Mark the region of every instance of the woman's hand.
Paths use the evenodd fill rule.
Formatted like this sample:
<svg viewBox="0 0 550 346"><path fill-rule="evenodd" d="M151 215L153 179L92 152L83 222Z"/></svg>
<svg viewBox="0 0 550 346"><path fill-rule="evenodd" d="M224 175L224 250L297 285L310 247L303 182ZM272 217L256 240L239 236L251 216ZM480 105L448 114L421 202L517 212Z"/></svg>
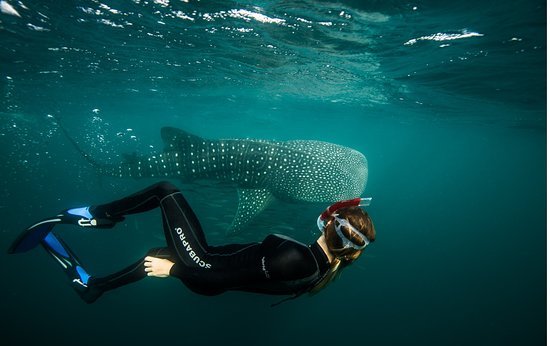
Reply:
<svg viewBox="0 0 550 346"><path fill-rule="evenodd" d="M166 259L162 259L150 256L146 256L144 262L145 270L148 276L152 276L162 278L168 277L171 269L174 263Z"/></svg>

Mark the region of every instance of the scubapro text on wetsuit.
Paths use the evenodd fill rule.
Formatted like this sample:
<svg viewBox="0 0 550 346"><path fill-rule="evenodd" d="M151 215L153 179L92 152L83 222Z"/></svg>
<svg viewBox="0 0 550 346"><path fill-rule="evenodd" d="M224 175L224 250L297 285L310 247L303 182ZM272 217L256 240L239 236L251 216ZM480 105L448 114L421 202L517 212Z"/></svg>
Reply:
<svg viewBox="0 0 550 346"><path fill-rule="evenodd" d="M196 263L202 268L211 268L211 264L204 262L193 250L193 249L187 240L182 228L178 227L174 229L179 236L179 237L185 249L192 260Z"/></svg>

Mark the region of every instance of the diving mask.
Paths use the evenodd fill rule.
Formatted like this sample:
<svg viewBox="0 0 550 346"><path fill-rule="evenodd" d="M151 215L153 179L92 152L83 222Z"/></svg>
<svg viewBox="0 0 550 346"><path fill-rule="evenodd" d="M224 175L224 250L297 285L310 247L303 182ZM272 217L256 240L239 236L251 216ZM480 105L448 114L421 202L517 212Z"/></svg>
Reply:
<svg viewBox="0 0 550 346"><path fill-rule="evenodd" d="M336 233L341 239L343 244L343 248L352 248L358 250L364 249L370 242L366 236L355 228L347 219L341 218L335 212L341 208L359 206L369 206L373 198L369 197L367 198L357 198L349 200L346 200L335 203L327 208L318 218L317 223L318 227L321 232L325 229L326 221L330 216L334 217ZM364 245L358 245L354 243L342 233L341 227L348 227L350 231L356 234L364 241Z"/></svg>
<svg viewBox="0 0 550 346"><path fill-rule="evenodd" d="M335 228L337 235L341 238L343 245L343 249L352 248L358 250L362 250L370 243L368 239L364 234L359 231L346 219L338 218L339 214L334 215L334 220L336 224ZM365 244L362 245L358 245L354 243L343 234L341 228L342 226L346 227L361 238Z"/></svg>

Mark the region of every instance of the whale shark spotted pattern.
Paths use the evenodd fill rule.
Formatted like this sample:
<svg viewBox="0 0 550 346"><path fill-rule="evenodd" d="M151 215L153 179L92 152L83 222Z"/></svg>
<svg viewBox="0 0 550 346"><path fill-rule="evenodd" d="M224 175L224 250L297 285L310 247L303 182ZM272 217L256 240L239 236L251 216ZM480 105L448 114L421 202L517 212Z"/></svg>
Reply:
<svg viewBox="0 0 550 346"><path fill-rule="evenodd" d="M173 127L163 127L160 132L165 145L164 152L113 166L102 166L103 173L120 177L152 177L175 178L188 182L198 179L207 179L233 183L237 186L239 201L235 217L228 231L237 232L263 210L273 198L286 201L325 202L330 203L360 196L365 189L368 173L367 161L364 155L353 149L331 143L309 140L274 141L249 139L229 139L213 140L205 139Z"/></svg>

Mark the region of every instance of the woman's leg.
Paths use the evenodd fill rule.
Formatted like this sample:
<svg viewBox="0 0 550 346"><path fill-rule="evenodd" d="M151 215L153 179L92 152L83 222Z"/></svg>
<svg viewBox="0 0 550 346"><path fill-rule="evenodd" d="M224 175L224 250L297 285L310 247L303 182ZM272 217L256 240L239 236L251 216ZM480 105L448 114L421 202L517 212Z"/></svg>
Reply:
<svg viewBox="0 0 550 346"><path fill-rule="evenodd" d="M76 256L65 242L57 235L53 232L50 232L41 243L48 254L50 254L63 269L71 281L71 285L84 301L91 303L100 297L105 291L114 289L134 282L142 279L147 276L144 265L144 257L135 263L117 272L107 276L99 278L90 276ZM167 259L174 261L173 256L167 248L150 249L146 256L152 256Z"/></svg>
<svg viewBox="0 0 550 346"><path fill-rule="evenodd" d="M144 260L146 256L153 256L158 258L162 258L174 261L173 256L167 248L156 248L148 251L148 253L142 258L131 265L119 271L104 277L92 277L88 280L87 289L83 290L77 290L82 299L88 303L92 303L100 297L104 292L118 288L122 286L127 285L140 280L147 276L144 265Z"/></svg>
<svg viewBox="0 0 550 346"><path fill-rule="evenodd" d="M94 217L118 217L147 211L157 207L161 208L163 226L168 248L153 249L146 255L155 257L168 259L185 267L190 266L200 268L208 267L210 264L202 260L208 252L208 246L198 219L181 193L175 186L167 182L160 182L129 196L113 202L92 207L90 211ZM91 303L100 297L102 293L140 280L147 276L144 265L145 256L133 264L115 273L102 277L90 277L87 290L77 291L86 302Z"/></svg>
<svg viewBox="0 0 550 346"><path fill-rule="evenodd" d="M250 257L244 252L253 254L257 252L258 244L236 244L219 247L208 247L204 233L198 219L181 192L170 183L161 182L128 197L106 204L97 206L91 210L95 217L98 212L101 216L112 217L120 217L149 210L160 206L162 215L163 227L168 248L157 254L149 252L150 256L170 259L174 263L179 273L178 277L198 293L206 294L219 293L223 292L223 280L210 280L207 284L202 278L214 276L218 278L219 274L233 265L239 268L239 261L231 260L232 256L237 254L244 255L243 259ZM92 302L103 292L140 280L146 276L142 258L132 265L114 274L101 278L90 278L89 299L83 296L84 300ZM211 269L217 272L207 273Z"/></svg>
<svg viewBox="0 0 550 346"><path fill-rule="evenodd" d="M94 217L120 217L126 215L140 213L159 207L160 200L166 196L179 191L174 185L168 182L159 182L131 195L112 202L91 207L90 210Z"/></svg>
<svg viewBox="0 0 550 346"><path fill-rule="evenodd" d="M163 218L163 227L168 247L181 262L185 267L210 268L211 264L208 260L209 248L202 228L195 214L179 190L163 198L160 204Z"/></svg>
<svg viewBox="0 0 550 346"><path fill-rule="evenodd" d="M208 253L208 247L204 233L195 214L179 190L173 185L167 182L160 182L127 197L109 203L91 207L91 212L94 217L122 217L126 215L144 212L159 207L161 208L164 229L165 235L169 249L183 261L187 265L195 266L201 263L197 256Z"/></svg>

